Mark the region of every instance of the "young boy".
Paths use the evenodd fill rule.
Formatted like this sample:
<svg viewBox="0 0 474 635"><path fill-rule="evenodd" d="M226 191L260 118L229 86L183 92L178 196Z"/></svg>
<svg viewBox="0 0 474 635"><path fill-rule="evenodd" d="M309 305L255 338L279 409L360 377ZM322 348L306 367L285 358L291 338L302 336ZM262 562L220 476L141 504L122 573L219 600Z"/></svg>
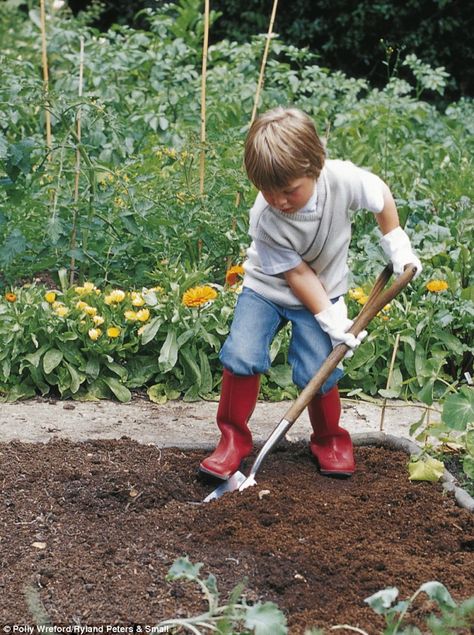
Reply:
<svg viewBox="0 0 474 635"><path fill-rule="evenodd" d="M200 472L226 481L252 451L252 436L247 424L256 404L259 391L259 376L270 368L269 349L274 336L289 321L292 325L289 356L294 382L300 389L306 385L335 346L342 341L354 350L362 340L346 332L352 326L343 297L348 288L347 256L351 235L351 211L363 208L373 211L383 236L380 243L398 276L410 262L417 266L417 276L421 271L421 263L412 251L408 236L400 226L396 207L389 188L380 178L348 161L326 160L324 148L309 117L298 109L279 107L260 116L251 127L245 145L245 166L249 178L260 192L250 213L250 235L253 240L247 253L243 289L238 299L230 333L219 355L224 368L217 422L222 436L214 452L201 463ZM309 446L322 474L348 477L355 471L352 442L349 433L339 426L341 407L337 384L343 373L338 367L307 407L313 431Z"/></svg>

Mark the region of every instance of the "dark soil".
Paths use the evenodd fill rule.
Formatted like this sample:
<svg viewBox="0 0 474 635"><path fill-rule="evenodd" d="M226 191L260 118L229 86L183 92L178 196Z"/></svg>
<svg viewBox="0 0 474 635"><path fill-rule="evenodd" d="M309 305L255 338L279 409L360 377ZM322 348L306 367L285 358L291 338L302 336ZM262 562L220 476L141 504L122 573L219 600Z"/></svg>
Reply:
<svg viewBox="0 0 474 635"><path fill-rule="evenodd" d="M362 600L387 586L397 586L404 599L424 582L435 579L446 585L456 601L474 595L474 518L437 484L408 482L405 453L379 448L356 448L357 472L347 481L320 476L305 446L288 444L267 458L255 487L208 504L198 504L213 488L196 480L196 469L204 451L162 450L126 439L101 441L78 443L55 440L47 444L0 444L0 624L34 624L26 599L29 589L36 589L53 624L87 624L153 625L165 618L195 615L206 607L196 587L184 582L165 582L166 573L176 558L187 554L192 562L204 562L202 574L214 573L223 601L236 583L247 577L245 596L249 602L273 600L287 614L290 633L301 635L307 627L349 624L379 635L385 623Z"/></svg>

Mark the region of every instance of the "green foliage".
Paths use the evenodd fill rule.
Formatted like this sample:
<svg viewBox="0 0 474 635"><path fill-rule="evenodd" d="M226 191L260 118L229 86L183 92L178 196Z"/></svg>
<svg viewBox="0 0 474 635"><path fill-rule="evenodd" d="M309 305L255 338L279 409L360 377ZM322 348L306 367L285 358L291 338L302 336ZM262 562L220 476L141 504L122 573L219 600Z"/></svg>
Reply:
<svg viewBox="0 0 474 635"><path fill-rule="evenodd" d="M17 293L17 303L2 301L0 386L6 399L48 392L52 385L64 396L118 396L126 400L134 388L148 388L150 398L161 401L179 393L190 399L214 394L219 381L218 349L228 331L235 295L227 287L210 306L200 310L183 307L182 293L200 283L223 285L228 265L241 263L248 243L248 209L255 197L242 168L242 145L252 108L264 42L260 35L241 45L224 39L209 48L207 87L207 141L203 148L199 139L202 8L196 0L183 1L146 14L146 29L138 30L117 26L102 35L65 10L48 14L49 93L43 92L39 19L36 4L29 13L19 12L16 1L0 4L1 67L0 104L0 288ZM397 61L412 84L393 75L382 89L372 90L366 81L353 79L319 66L315 54L273 39L259 110L292 102L308 112L328 138L328 155L349 159L380 174L392 187L404 223L425 268L421 277L370 325L370 335L346 366L343 390L360 396L414 398L430 404L462 385L472 368L474 296L474 273L468 244L472 237L474 105L463 99L441 112L421 99L426 90L442 92L447 79L442 68L433 69L413 54ZM147 307L151 317L142 335L121 316L121 337L92 339L73 305L74 289L62 288L59 298L71 312L61 319L45 303L40 286L21 288L21 283L45 271L56 273L65 267L79 287L86 279L102 290L96 309L111 319L110 308L99 303L107 289L138 290L159 285L166 291ZM356 214L350 255L351 285L367 292L383 265L372 214ZM295 397L287 360L288 331L284 330L272 347L273 370L262 380L262 395L267 398ZM53 148L45 146L45 108L52 116ZM401 336L391 382L387 387L388 369L397 333ZM79 39L84 38L83 92L79 98ZM205 193L199 187L199 158L205 150ZM430 292L426 284L442 280L448 288ZM357 299L348 300L352 317L361 309ZM391 53L386 64L395 65ZM76 133L80 116L81 136Z"/></svg>
<svg viewBox="0 0 474 635"><path fill-rule="evenodd" d="M418 596L422 593L426 594L431 601L437 605L440 615L432 613L426 617L426 625L430 631L423 631L438 635L459 632L453 629L467 628L471 625L474 617L474 598L470 598L459 604L454 601L446 587L437 581L425 582L408 600L397 601L399 592L397 588L393 587L382 590L364 600L377 614L385 616L386 626L382 635L421 635L421 631L416 627L410 626L406 619L410 610Z"/></svg>
<svg viewBox="0 0 474 635"><path fill-rule="evenodd" d="M223 635L251 634L260 635L285 635L288 631L285 617L275 604L268 602L249 605L242 596L244 585L240 583L232 590L226 604L220 604L220 598L215 577L211 574L205 579L201 578L200 571L203 563L192 564L187 556L177 559L170 569L167 576L167 581L175 581L184 580L196 583L199 587L208 604L208 610L204 613L194 617L170 619L164 620L157 624L157 628L171 628L182 627L198 635L207 632L217 632Z"/></svg>
<svg viewBox="0 0 474 635"><path fill-rule="evenodd" d="M0 396L9 401L32 396L37 392L47 395L52 387L63 397L91 400L113 396L121 401L130 401L131 390L146 387L151 400L162 403L168 399L182 395L187 400L213 396L219 375L218 352L228 331L228 319L233 309L236 293L230 288L197 286L199 304L194 308L183 304L183 294L202 280L206 272L189 272L177 267L156 278L163 285L129 292L110 288L101 290L88 281L84 286L46 292L42 286L28 286L17 289L13 300L0 299ZM203 302L209 292L217 297L211 301Z"/></svg>
<svg viewBox="0 0 474 635"><path fill-rule="evenodd" d="M434 67L444 66L450 74L451 93L455 95L464 94L472 95L474 88L473 64L474 58L473 46L464 37L466 24L472 23L472 12L466 11L462 4L448 0L415 0L405 3L382 2L374 3L369 0L350 2L346 0L320 0L313 2L295 0L290 3L279 4L274 29L284 41L298 47L308 47L317 54L321 65L341 70L352 76L369 77L373 85L382 86L386 81L387 69L383 53L386 48L396 49L403 54L415 54ZM237 0L215 0L212 5L223 13L214 29L214 38L228 37L243 42L248 41L255 32L263 33L267 31L271 7L271 3L266 0L248 0L244 6ZM388 72L392 71L394 65L389 65Z"/></svg>

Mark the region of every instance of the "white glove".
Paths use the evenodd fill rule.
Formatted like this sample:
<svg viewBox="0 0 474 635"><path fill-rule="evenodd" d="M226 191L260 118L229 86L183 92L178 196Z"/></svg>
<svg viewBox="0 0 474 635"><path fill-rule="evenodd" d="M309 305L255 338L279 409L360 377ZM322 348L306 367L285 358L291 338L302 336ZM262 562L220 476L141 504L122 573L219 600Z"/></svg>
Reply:
<svg viewBox="0 0 474 635"><path fill-rule="evenodd" d="M409 238L405 231L399 226L386 234L380 239L380 244L385 254L390 260L393 266L394 274L398 276L402 274L406 265L411 264L415 265L417 271L413 279L418 277L422 270L421 262L413 252Z"/></svg>
<svg viewBox="0 0 474 635"><path fill-rule="evenodd" d="M346 353L345 358L350 358L353 354L353 350L358 346L367 335L367 331L361 331L357 337L352 334L347 332L353 325L353 321L348 318L346 305L343 297L340 297L336 303L314 316L316 320L321 327L330 337L333 348L339 344L344 343L351 349Z"/></svg>

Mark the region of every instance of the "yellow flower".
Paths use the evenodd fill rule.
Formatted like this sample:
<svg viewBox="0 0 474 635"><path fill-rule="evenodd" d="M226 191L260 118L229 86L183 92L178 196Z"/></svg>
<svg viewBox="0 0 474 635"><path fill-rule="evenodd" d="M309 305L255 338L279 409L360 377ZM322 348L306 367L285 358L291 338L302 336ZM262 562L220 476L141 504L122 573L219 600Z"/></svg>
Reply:
<svg viewBox="0 0 474 635"><path fill-rule="evenodd" d="M74 290L76 294L81 296L87 293L86 289L82 286L76 286Z"/></svg>
<svg viewBox="0 0 474 635"><path fill-rule="evenodd" d="M113 338L115 338L119 336L121 332L121 329L118 327L112 326L107 329L107 333L108 337Z"/></svg>
<svg viewBox="0 0 474 635"><path fill-rule="evenodd" d="M121 302L125 299L126 295L124 291L120 290L113 290L110 294L106 295L104 300L107 305L113 304L117 304Z"/></svg>
<svg viewBox="0 0 474 635"><path fill-rule="evenodd" d="M63 306L60 306L55 309L55 313L60 317L64 317L69 313L69 309L67 307Z"/></svg>
<svg viewBox="0 0 474 635"><path fill-rule="evenodd" d="M159 286L156 286L151 289L151 290L157 292L162 292L164 290L163 287Z"/></svg>
<svg viewBox="0 0 474 635"><path fill-rule="evenodd" d="M144 305L145 301L141 294L137 292L131 292L132 304L132 305L136 307L140 307Z"/></svg>
<svg viewBox="0 0 474 635"><path fill-rule="evenodd" d="M93 329L89 329L88 334L90 339L94 341L95 341L100 337L102 333L101 329L97 328L91 328Z"/></svg>
<svg viewBox="0 0 474 635"><path fill-rule="evenodd" d="M93 321L96 326L99 326L103 324L104 322L105 321L103 317L98 315L94 315L92 318Z"/></svg>
<svg viewBox="0 0 474 635"><path fill-rule="evenodd" d="M52 304L56 299L56 293L52 291L48 291L44 296L44 298L48 303Z"/></svg>
<svg viewBox="0 0 474 635"><path fill-rule="evenodd" d="M56 310L59 308L64 306L64 303L59 301L55 301L52 303L52 307L55 311Z"/></svg>
<svg viewBox="0 0 474 635"><path fill-rule="evenodd" d="M96 288L94 284L90 282L85 282L83 286L84 289L86 293L89 293L93 291L96 291Z"/></svg>
<svg viewBox="0 0 474 635"><path fill-rule="evenodd" d="M136 318L138 321L145 322L150 318L150 313L149 309L145 308L140 310L136 313Z"/></svg>
<svg viewBox="0 0 474 635"><path fill-rule="evenodd" d="M427 290L434 293L439 293L444 291L448 289L449 288L447 282L443 280L439 280L435 279L436 280L430 280L426 285Z"/></svg>
<svg viewBox="0 0 474 635"><path fill-rule="evenodd" d="M137 314L136 312L131 310L128 310L124 312L125 319L128 321L136 321L137 319Z"/></svg>
<svg viewBox="0 0 474 635"><path fill-rule="evenodd" d="M81 311L82 311L88 306L87 303L81 300L76 303L76 308Z"/></svg>
<svg viewBox="0 0 474 635"><path fill-rule="evenodd" d="M90 316L95 316L97 313L97 308L88 305L83 309L86 314Z"/></svg>
<svg viewBox="0 0 474 635"><path fill-rule="evenodd" d="M366 295L362 288L360 287L356 287L358 288L350 289L348 293L350 298L356 300Z"/></svg>
<svg viewBox="0 0 474 635"><path fill-rule="evenodd" d="M199 286L188 289L183 295L182 300L183 304L188 307L198 307L209 302L213 300L218 296L217 291L213 288L209 286Z"/></svg>
<svg viewBox="0 0 474 635"><path fill-rule="evenodd" d="M12 292L7 292L6 294L5 292L5 297L6 301L11 302L11 303L16 302L17 298L16 294Z"/></svg>
<svg viewBox="0 0 474 635"><path fill-rule="evenodd" d="M236 265L229 268L226 273L226 283L231 286L235 284L239 280L239 276L243 276L245 272L243 267L240 265Z"/></svg>

